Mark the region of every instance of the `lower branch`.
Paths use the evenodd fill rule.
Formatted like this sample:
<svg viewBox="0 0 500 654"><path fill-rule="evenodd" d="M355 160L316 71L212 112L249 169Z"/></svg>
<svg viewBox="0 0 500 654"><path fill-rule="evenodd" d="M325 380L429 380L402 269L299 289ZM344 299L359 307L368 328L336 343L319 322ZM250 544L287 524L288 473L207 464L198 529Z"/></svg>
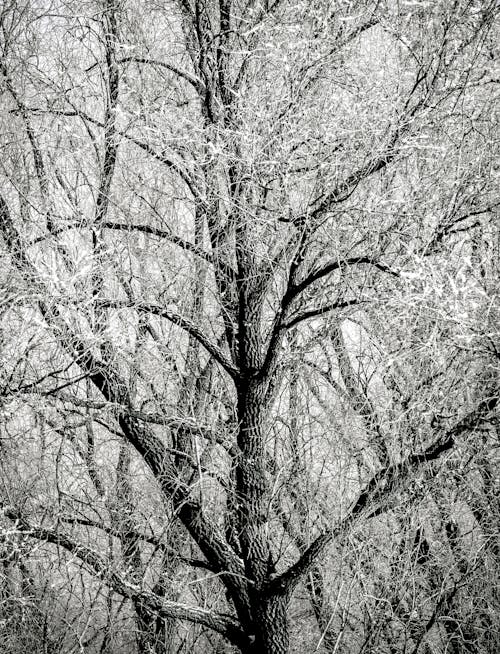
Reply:
<svg viewBox="0 0 500 654"><path fill-rule="evenodd" d="M331 529L320 535L288 570L273 579L266 590L270 594L290 594L305 574L309 572L317 559L329 543L351 526L362 516L366 519L376 516L387 508L396 492L409 485L415 474L422 466L435 460L454 447L456 436L474 429L497 407L499 398L495 396L485 400L429 446L422 453L414 453L401 462L384 467L372 477L349 510L348 514Z"/></svg>
<svg viewBox="0 0 500 654"><path fill-rule="evenodd" d="M11 506L1 505L4 515L15 523L16 529L21 533L31 538L58 546L75 556L95 575L103 579L115 592L140 604L163 618L176 618L203 625L219 633L236 645L240 646L246 642L244 635L235 619L227 615L217 613L204 609L166 600L157 596L153 593L141 589L136 585L128 582L124 576L112 568L109 561L90 548L73 540L66 535L54 530L32 525L17 511Z"/></svg>

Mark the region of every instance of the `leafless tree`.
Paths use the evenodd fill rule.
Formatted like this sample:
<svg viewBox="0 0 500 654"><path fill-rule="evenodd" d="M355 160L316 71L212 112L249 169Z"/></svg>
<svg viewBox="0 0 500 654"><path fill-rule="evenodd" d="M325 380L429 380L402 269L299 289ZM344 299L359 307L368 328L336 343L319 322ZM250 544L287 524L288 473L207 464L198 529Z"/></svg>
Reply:
<svg viewBox="0 0 500 654"><path fill-rule="evenodd" d="M0 10L2 115L0 187L2 532L0 598L38 628L40 651L240 652L266 654L313 651L357 653L496 652L500 643L498 617L498 372L499 368L498 7L493 0L387 2L380 0L242 2L235 0L88 0L7 1ZM14 619L1 627L11 652Z"/></svg>

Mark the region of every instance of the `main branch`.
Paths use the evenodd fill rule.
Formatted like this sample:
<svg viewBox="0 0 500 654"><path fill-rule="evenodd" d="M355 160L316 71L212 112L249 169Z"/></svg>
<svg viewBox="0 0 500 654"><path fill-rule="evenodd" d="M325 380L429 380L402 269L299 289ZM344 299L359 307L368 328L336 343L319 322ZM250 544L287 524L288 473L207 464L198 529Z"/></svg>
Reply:
<svg viewBox="0 0 500 654"><path fill-rule="evenodd" d="M3 514L14 522L17 530L28 537L60 547L79 559L94 574L102 579L116 592L123 596L143 605L163 618L176 618L203 625L223 635L236 645L240 645L246 640L236 620L229 616L213 612L209 610L167 600L158 596L153 593L142 590L136 585L129 582L125 574L117 571L115 566L110 565L110 561L93 550L57 530L50 529L30 524L14 507L2 505Z"/></svg>
<svg viewBox="0 0 500 654"><path fill-rule="evenodd" d="M320 535L288 570L271 581L268 587L268 593L289 594L314 564L330 542L343 533L361 517L368 519L377 515L387 508L397 491L407 486L421 467L435 460L454 447L456 436L475 428L497 407L499 399L496 395L480 403L476 409L468 414L455 425L438 438L422 452L409 455L404 461L384 467L373 476L358 496L347 514L331 529Z"/></svg>

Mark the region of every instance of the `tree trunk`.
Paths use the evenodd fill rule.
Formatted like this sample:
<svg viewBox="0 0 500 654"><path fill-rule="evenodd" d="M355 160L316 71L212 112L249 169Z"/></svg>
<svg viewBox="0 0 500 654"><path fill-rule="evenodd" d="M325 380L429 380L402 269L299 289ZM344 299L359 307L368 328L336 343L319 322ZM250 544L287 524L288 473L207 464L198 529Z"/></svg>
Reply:
<svg viewBox="0 0 500 654"><path fill-rule="evenodd" d="M247 649L242 650L242 654L287 654L289 650L289 635L287 615L288 601L287 597L279 596L266 597L261 595L253 598L252 605L254 620L254 633L249 634L249 644Z"/></svg>
<svg viewBox="0 0 500 654"><path fill-rule="evenodd" d="M247 654L287 654L289 647L289 635L287 613L289 598L287 594L267 593L267 587L274 569L269 539L269 518L270 492L266 472L265 430L268 406L266 381L258 380L253 377L246 380L238 389L238 410L240 427L238 435L238 445L241 452L236 471L236 489L238 501L238 535L245 567L245 572L248 579L251 622ZM254 348L249 348L246 352L250 370L256 366L257 362Z"/></svg>

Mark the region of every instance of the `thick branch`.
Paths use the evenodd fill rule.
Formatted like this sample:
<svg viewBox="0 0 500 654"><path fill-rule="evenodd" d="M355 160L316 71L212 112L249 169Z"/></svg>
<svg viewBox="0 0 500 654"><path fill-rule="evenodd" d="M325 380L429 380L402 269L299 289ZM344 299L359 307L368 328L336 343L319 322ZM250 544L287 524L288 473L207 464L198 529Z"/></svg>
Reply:
<svg viewBox="0 0 500 654"><path fill-rule="evenodd" d="M108 212L110 197L110 191L118 153L118 145L116 123L116 114L119 98L119 74L116 62L116 45L118 28L115 7L110 5L109 10L105 12L103 25L104 31L105 54L107 79L107 92L104 121L104 156L96 201L95 220L98 229Z"/></svg>
<svg viewBox="0 0 500 654"><path fill-rule="evenodd" d="M311 544L298 561L294 564L284 573L272 581L269 587L270 592L290 593L297 584L315 563L318 557L329 543L355 522L358 517L362 515L366 519L378 514L390 501L396 489L400 489L402 484L406 484L411 480L411 475L423 464L438 458L441 454L453 447L454 443L453 437L447 434L444 438L440 439L434 443L422 453L412 455L403 462L391 465L382 469L372 477L351 507L347 515L343 518L330 530L322 534Z"/></svg>
<svg viewBox="0 0 500 654"><path fill-rule="evenodd" d="M54 331L62 348L82 370L87 371L89 379L106 400L122 407L117 416L117 420L124 437L139 453L152 472L165 496L171 499L178 517L211 565L223 575L222 579L229 590L237 608L245 613L246 607L246 583L242 576L243 568L241 562L225 540L216 524L206 514L199 503L191 497L190 488L180 479L163 442L141 421L129 414L126 408L131 404L126 384L111 366L95 358L87 347L69 327L61 316L56 306L47 306L41 299L37 305L49 327ZM3 236L16 266L32 279L36 280L35 270L26 253L21 239L11 219L7 205L0 194L0 232Z"/></svg>
<svg viewBox="0 0 500 654"><path fill-rule="evenodd" d="M498 406L499 396L493 396L480 403L476 409L468 414L422 452L410 455L403 461L383 468L372 477L351 507L347 515L330 530L320 535L310 546L296 563L270 583L268 592L289 594L303 576L308 572L328 544L356 521L361 515L365 520L375 516L384 510L390 502L395 492L408 485L422 466L435 460L455 446L455 437L476 427Z"/></svg>
<svg viewBox="0 0 500 654"><path fill-rule="evenodd" d="M241 644L245 639L237 621L231 617L204 609L166 600L150 592L142 590L137 586L129 582L124 574L117 572L107 559L88 547L75 541L68 536L58 531L32 525L27 521L12 507L4 506L2 511L6 517L15 522L16 528L22 533L34 539L61 547L76 557L89 568L92 573L100 577L116 592L123 596L143 605L163 618L176 618L203 625L223 635L235 644Z"/></svg>
<svg viewBox="0 0 500 654"><path fill-rule="evenodd" d="M280 329L289 329L306 320L326 314L335 310L361 304L361 300L356 298L354 299L334 302L325 306L305 311L300 313L290 320L280 326Z"/></svg>
<svg viewBox="0 0 500 654"><path fill-rule="evenodd" d="M173 234L169 231L160 229L149 225L121 223L111 221L107 221L103 223L102 227L107 229L130 232L135 231L165 239L183 249L190 252L203 259L214 266L214 255L205 251L196 245ZM229 266L217 260L217 266L233 280L235 276L235 271Z"/></svg>
<svg viewBox="0 0 500 654"><path fill-rule="evenodd" d="M287 321L283 321L283 310L279 312L276 316L267 348L264 362L258 372L257 377L262 379L266 376L274 369L278 355L283 332L294 327L303 322L309 319L322 316L333 311L351 306L359 305L363 302L358 299L352 299L344 301L337 301L317 308L304 311Z"/></svg>
<svg viewBox="0 0 500 654"><path fill-rule="evenodd" d="M291 300L315 282L335 271L352 266L363 264L370 265L381 271L397 277L398 273L385 264L371 257L365 256L352 257L332 262L312 272L301 282L291 287L288 294Z"/></svg>
<svg viewBox="0 0 500 654"><path fill-rule="evenodd" d="M387 151L378 158L369 162L364 166L350 175L332 191L317 199L314 204L314 208L311 213L312 220L317 220L327 212L335 204L343 202L349 198L354 192L361 181L386 167L395 157L397 152L396 148Z"/></svg>
<svg viewBox="0 0 500 654"><path fill-rule="evenodd" d="M129 308L141 312L159 316L168 320L198 340L201 344L228 373L236 380L239 376L239 370L226 356L220 348L215 344L191 321L173 311L157 305L151 304L132 303L127 301L101 300L97 302L99 306L107 308L124 309Z"/></svg>

